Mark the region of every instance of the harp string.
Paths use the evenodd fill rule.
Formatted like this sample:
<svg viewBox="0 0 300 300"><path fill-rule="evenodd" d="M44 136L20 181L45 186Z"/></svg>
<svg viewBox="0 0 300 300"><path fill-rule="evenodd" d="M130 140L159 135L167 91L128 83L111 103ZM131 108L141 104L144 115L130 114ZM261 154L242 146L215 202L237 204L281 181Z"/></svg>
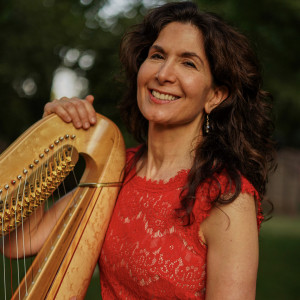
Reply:
<svg viewBox="0 0 300 300"><path fill-rule="evenodd" d="M23 213L24 213L23 209L24 201L25 190L27 182L27 174L26 172L25 177L23 189L22 198L21 215L21 220L22 232L22 236L23 254L23 261L25 276L24 275L25 282L26 296L28 295L27 280L27 270L25 256L25 240L24 235L25 237L24 230L24 225L23 223L24 219Z"/></svg>
<svg viewBox="0 0 300 300"><path fill-rule="evenodd" d="M2 243L3 249L2 253L3 257L3 271L4 289L4 299L6 300L7 298L6 281L6 266L5 261L6 261L4 253L5 246L5 242L3 237L2 239ZM1 220L2 224L2 232L4 232L4 213L5 211L8 194L8 192L6 189L6 194L4 203L3 205L2 194L2 190L0 194L0 199L1 203L3 206L3 211Z"/></svg>
<svg viewBox="0 0 300 300"><path fill-rule="evenodd" d="M32 253L32 249L31 236L31 219L30 217L28 221L29 233L29 241L30 253ZM33 260L33 258L34 257L30 256L30 264L32 264ZM33 274L31 271L31 284L33 281ZM26 267L27 269L27 266Z"/></svg>
<svg viewBox="0 0 300 300"><path fill-rule="evenodd" d="M11 270L10 274L10 278L11 284L10 283L11 290L11 294L13 294L13 283L12 268L12 257L10 254L10 270ZM9 240L9 250L11 254L11 245L10 234L10 230L8 234Z"/></svg>
<svg viewBox="0 0 300 300"><path fill-rule="evenodd" d="M34 230L37 226L37 218L36 214L37 202L37 197L36 199L37 193L37 185L38 185L37 181L40 176L38 176L39 172L41 169L43 165L42 166L38 168L36 172L34 172L34 178L32 183L32 187L31 190L33 194L32 196L34 197L33 204L33 208L34 224L33 223ZM30 245L32 245L31 236L31 229L30 231L30 235L29 237L30 241ZM34 281L34 279L32 275L31 285ZM30 253L32 256L32 247ZM38 260L39 266L40 269L40 263ZM31 218L29 216L29 222Z"/></svg>
<svg viewBox="0 0 300 300"><path fill-rule="evenodd" d="M47 176L46 181L46 183L49 177L50 179L51 171L51 167L55 159L54 160L54 156L53 156L49 158L48 158L47 162L47 166L46 175ZM54 191L52 191L50 196L46 202L46 210L48 211L50 208L49 204L50 202L52 203L51 206L53 206L55 202L55 198L53 192ZM53 245L53 241L51 237L51 245ZM39 260L39 269L41 269L40 262ZM55 217L56 219L56 216Z"/></svg>
<svg viewBox="0 0 300 300"><path fill-rule="evenodd" d="M16 200L12 199L13 203L12 204L14 205L15 209L15 228L17 228L18 224L17 220L17 216L18 216L17 212L19 208L18 207L19 195L20 189L20 185L21 183L19 182L17 190L17 194L15 199ZM18 240L18 230L16 230L15 233L16 242L17 260L16 259L17 267L17 273L18 287L20 284L20 276L19 261L19 257ZM19 292L19 300L20 298L20 290Z"/></svg>

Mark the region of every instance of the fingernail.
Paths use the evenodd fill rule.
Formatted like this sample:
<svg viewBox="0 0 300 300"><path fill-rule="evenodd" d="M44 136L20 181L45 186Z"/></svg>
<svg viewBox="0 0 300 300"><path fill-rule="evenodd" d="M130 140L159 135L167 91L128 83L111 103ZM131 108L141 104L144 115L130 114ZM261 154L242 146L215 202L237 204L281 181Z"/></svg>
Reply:
<svg viewBox="0 0 300 300"><path fill-rule="evenodd" d="M77 122L76 121L75 126L79 128L82 127L82 123L81 122Z"/></svg>
<svg viewBox="0 0 300 300"><path fill-rule="evenodd" d="M90 124L87 122L84 123L84 128L86 128L86 129L90 127Z"/></svg>
<svg viewBox="0 0 300 300"><path fill-rule="evenodd" d="M94 117L92 117L91 120L92 123L95 123L96 122L96 118Z"/></svg>

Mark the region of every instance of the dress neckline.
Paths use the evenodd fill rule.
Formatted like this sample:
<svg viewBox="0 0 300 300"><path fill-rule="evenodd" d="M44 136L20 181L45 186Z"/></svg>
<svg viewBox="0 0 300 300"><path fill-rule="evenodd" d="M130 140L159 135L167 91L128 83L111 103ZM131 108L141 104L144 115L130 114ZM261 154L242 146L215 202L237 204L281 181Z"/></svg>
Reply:
<svg viewBox="0 0 300 300"><path fill-rule="evenodd" d="M189 171L190 170L183 169L177 172L177 174L166 181L162 180L156 180L148 179L144 176L141 176L137 175L136 171L136 167L133 167L132 171L131 171L129 176L130 180L129 181L138 186L148 190L155 189L155 190L159 189L160 190L164 189L164 190L168 189L181 188L187 183L187 178Z"/></svg>

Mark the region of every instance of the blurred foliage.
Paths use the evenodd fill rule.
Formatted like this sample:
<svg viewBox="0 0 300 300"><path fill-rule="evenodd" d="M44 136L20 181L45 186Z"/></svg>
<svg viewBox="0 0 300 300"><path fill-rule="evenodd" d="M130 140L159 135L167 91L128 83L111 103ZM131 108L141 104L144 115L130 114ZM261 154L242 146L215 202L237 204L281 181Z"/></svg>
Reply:
<svg viewBox="0 0 300 300"><path fill-rule="evenodd" d="M262 69L264 80L264 88L273 94L275 106L274 109L276 130L275 137L279 144L283 146L289 146L300 147L300 121L299 117L300 113L300 62L299 58L300 48L298 28L300 27L300 2L295 0L245 0L241 1L237 0L198 0L199 6L207 10L217 12L233 25L249 37L257 53L262 65Z"/></svg>
<svg viewBox="0 0 300 300"><path fill-rule="evenodd" d="M96 55L91 69L82 69L77 62L67 65L89 81L89 90L96 98L95 105L97 110L117 122L123 132L116 105L122 94L123 85L119 79L120 69L118 54L120 39L126 28L140 20L145 12L145 7L160 1L127 1L129 7L113 17L107 19L99 12L108 1L100 0L14 0L6 1L2 0L0 12L0 55L0 83L1 93L0 147L4 148L34 122L41 118L43 107L50 98L53 75L57 68L64 65L64 57L68 49L77 49L82 53L93 50ZM300 106L299 96L300 91L299 81L300 77L298 53L300 53L298 37L300 3L294 0L197 0L198 4L203 9L221 14L228 21L250 37L263 65L265 88L273 93L275 100L276 139L283 145L300 147L300 128L299 124Z"/></svg>

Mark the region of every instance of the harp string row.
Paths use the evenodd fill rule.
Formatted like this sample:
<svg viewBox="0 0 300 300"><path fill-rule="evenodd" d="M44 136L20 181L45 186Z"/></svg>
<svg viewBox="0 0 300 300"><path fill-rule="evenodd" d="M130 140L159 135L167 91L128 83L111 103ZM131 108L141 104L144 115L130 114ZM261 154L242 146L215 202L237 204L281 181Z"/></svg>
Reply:
<svg viewBox="0 0 300 300"><path fill-rule="evenodd" d="M51 156L39 167L31 174L27 180L20 179L18 186L11 191L11 193L7 187L7 196L4 201L0 199L0 224L2 229L0 236L4 235L18 226L24 220L53 193L64 180L67 175L73 170L75 165L72 161L73 147L67 144L63 146Z"/></svg>

